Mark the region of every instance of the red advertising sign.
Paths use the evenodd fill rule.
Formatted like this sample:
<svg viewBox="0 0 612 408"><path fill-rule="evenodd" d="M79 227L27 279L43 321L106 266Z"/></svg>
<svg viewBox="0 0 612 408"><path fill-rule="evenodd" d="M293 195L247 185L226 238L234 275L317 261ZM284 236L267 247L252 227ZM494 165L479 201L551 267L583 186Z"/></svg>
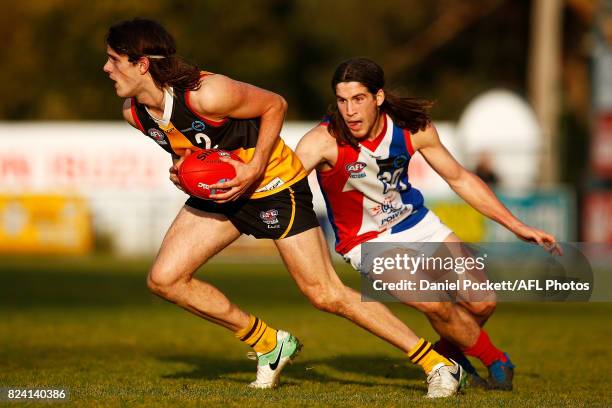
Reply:
<svg viewBox="0 0 612 408"><path fill-rule="evenodd" d="M603 191L599 192L592 192L586 196L583 217L583 239L587 242L599 242L612 243L612 191Z"/></svg>
<svg viewBox="0 0 612 408"><path fill-rule="evenodd" d="M598 115L595 121L593 133L593 139L591 145L591 160L594 170L599 177L606 179L612 178L612 112L606 112Z"/></svg>

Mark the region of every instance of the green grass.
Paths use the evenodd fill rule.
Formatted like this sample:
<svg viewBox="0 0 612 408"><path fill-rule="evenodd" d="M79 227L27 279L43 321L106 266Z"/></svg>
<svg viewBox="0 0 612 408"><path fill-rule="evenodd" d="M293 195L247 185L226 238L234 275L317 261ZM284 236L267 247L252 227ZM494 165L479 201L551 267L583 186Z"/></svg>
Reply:
<svg viewBox="0 0 612 408"><path fill-rule="evenodd" d="M422 397L426 390L423 373L409 363L402 353L343 319L315 311L300 294L281 264L238 265L213 263L197 275L211 281L245 309L264 318L271 326L288 329L306 344L300 358L284 372L282 386L276 390L251 390L246 386L254 377L255 363L245 358L246 348L229 333L149 294L144 283L149 261L104 259L99 257L72 259L0 259L0 387L64 387L69 389L71 405L80 406L260 406L264 405L317 406L483 406L515 407L566 406L612 406L609 340L612 336L611 304L575 304L548 303L500 304L488 327L490 335L499 346L510 353L517 367L514 393L469 390L457 398L444 401L426 401ZM403 305L391 305L392 309L418 333L432 340L436 338L424 317ZM337 268L343 280L354 287L359 287L358 276L343 264Z"/></svg>

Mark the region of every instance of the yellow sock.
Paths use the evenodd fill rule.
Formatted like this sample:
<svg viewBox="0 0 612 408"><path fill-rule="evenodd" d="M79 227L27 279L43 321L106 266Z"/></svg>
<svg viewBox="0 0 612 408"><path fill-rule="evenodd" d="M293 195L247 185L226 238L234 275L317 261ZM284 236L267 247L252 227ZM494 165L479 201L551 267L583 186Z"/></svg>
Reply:
<svg viewBox="0 0 612 408"><path fill-rule="evenodd" d="M262 320L250 314L249 324L244 328L235 332L235 336L240 340L253 348L256 352L265 354L273 350L276 346L277 331L269 326Z"/></svg>
<svg viewBox="0 0 612 408"><path fill-rule="evenodd" d="M440 364L449 365L454 365L449 360L435 351L432 346L431 343L422 338L421 338L412 350L410 350L407 354L412 363L420 365L424 370L426 374L429 374L436 365Z"/></svg>

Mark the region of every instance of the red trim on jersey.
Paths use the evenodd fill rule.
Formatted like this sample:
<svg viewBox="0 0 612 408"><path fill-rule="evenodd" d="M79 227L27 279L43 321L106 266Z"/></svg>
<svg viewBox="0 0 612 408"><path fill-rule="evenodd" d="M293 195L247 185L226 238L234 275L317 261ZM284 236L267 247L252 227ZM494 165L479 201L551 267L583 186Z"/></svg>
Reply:
<svg viewBox="0 0 612 408"><path fill-rule="evenodd" d="M358 142L362 145L371 151L374 152L378 147L382 141L386 133L387 129L387 121L385 113L381 113L381 120L383 120L383 126L381 132L377 135L375 139L371 140L364 139Z"/></svg>
<svg viewBox="0 0 612 408"><path fill-rule="evenodd" d="M371 231L358 236L355 236L351 239L348 240L341 245L336 246L336 251L344 256L346 254L355 247L365 242L368 242L377 237L382 233L375 231Z"/></svg>
<svg viewBox="0 0 612 408"><path fill-rule="evenodd" d="M413 156L415 151L412 144L411 138L411 134L409 130L405 129L403 129L403 132L406 146L410 156Z"/></svg>
<svg viewBox="0 0 612 408"><path fill-rule="evenodd" d="M219 121L215 121L211 119L205 117L198 113L192 106L190 102L190 98L189 95L191 91L189 91L189 90L185 92L185 101L186 105L191 112L195 114L198 118L202 120L207 124L214 126L219 126L227 122L229 118L225 118ZM202 77L206 76L206 74L205 74L200 77Z"/></svg>
<svg viewBox="0 0 612 408"><path fill-rule="evenodd" d="M338 158L333 169L323 172L319 172L319 179L329 205L328 211L332 211L332 215L336 232L338 236L338 244L335 249L339 254L344 254L357 245L363 242L369 241L380 234L376 231L371 231L361 235L357 235L361 228L362 220L364 194L357 190L353 190L343 191L349 178L350 174L346 169L347 164L357 161L359 157L359 152L347 145L338 146Z"/></svg>
<svg viewBox="0 0 612 408"><path fill-rule="evenodd" d="M146 133L143 126L138 117L136 111L135 98L133 97L129 99L131 104L130 108L132 116L136 124L141 131L141 132Z"/></svg>

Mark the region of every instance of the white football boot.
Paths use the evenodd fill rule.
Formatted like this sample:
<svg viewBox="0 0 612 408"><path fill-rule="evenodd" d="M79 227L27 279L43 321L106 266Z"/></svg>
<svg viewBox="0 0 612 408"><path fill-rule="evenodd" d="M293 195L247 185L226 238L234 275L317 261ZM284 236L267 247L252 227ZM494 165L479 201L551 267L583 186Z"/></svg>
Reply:
<svg viewBox="0 0 612 408"><path fill-rule="evenodd" d="M454 364L452 366L448 366L441 363L435 366L427 376L428 390L426 397L429 398L442 398L456 395L464 383L465 375L463 368L453 360L449 360Z"/></svg>
<svg viewBox="0 0 612 408"><path fill-rule="evenodd" d="M252 352L248 353L247 356L258 361L256 380L250 383L250 387L259 389L274 388L278 386L282 369L294 359L301 349L302 345L299 340L289 333L278 329L277 334L277 345L273 350L265 354Z"/></svg>

